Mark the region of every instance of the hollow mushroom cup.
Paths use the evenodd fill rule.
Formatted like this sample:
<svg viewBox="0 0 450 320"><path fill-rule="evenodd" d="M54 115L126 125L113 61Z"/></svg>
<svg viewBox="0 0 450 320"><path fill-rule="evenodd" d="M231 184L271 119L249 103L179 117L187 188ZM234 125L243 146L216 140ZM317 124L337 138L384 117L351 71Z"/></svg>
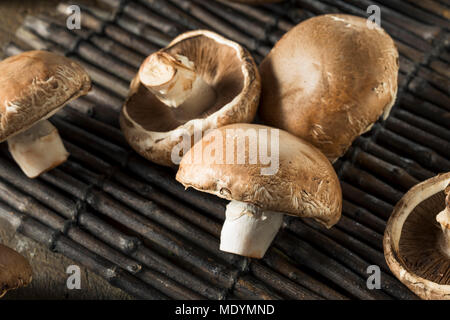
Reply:
<svg viewBox="0 0 450 320"><path fill-rule="evenodd" d="M66 161L68 154L59 135L57 130L47 119L69 102L83 95L87 94L91 87L91 82L88 75L79 64L65 57L46 51L30 51L8 58L0 62L0 142L7 141L10 153L25 174L30 178L34 178Z"/></svg>
<svg viewBox="0 0 450 320"><path fill-rule="evenodd" d="M186 153L180 164L176 179L186 187L209 193L231 201L226 207L226 218L221 233L220 250L253 258L262 258L282 225L284 215L312 218L329 228L336 224L341 215L342 205L342 194L337 175L327 158L317 149L308 143L282 130L254 124L233 124L210 131ZM270 159L266 158L263 154L270 155Z"/></svg>
<svg viewBox="0 0 450 320"><path fill-rule="evenodd" d="M120 123L124 135L131 147L148 160L166 166L177 166L184 151L174 151L176 146L187 136L192 137L196 131L202 132L232 123L251 122L255 116L258 107L261 87L259 71L250 53L238 44L210 31L198 30L182 34L174 39L168 46L146 58L130 86L129 95L122 109Z"/></svg>
<svg viewBox="0 0 450 320"><path fill-rule="evenodd" d="M0 245L0 298L4 296L7 292L7 291L15 289L26 286L31 282L32 278L32 270L30 265L26 259L21 255L15 251L1 244Z"/></svg>
<svg viewBox="0 0 450 320"><path fill-rule="evenodd" d="M437 300L436 299L450 300L450 172L438 175L415 186L407 192L395 207L386 227L383 243L385 257L388 265L395 276L417 295L423 299Z"/></svg>
<svg viewBox="0 0 450 320"><path fill-rule="evenodd" d="M372 125L383 115L386 118L395 102L398 85L397 81L399 66L397 49L391 37L381 28L364 18L341 14L326 14L309 19L299 24L284 35L261 63L260 70L262 81L261 105L258 112L266 124L283 129L311 143L324 153L332 162L344 154L355 138L371 129Z"/></svg>

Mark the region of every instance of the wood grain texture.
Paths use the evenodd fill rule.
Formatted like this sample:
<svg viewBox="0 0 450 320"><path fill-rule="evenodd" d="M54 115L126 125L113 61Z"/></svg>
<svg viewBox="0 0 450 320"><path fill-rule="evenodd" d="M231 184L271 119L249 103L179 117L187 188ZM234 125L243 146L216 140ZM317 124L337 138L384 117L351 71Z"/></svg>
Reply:
<svg viewBox="0 0 450 320"><path fill-rule="evenodd" d="M15 232L9 225L1 223L0 228L0 242L5 245L14 249L24 256L31 264L33 271L33 279L31 283L28 287L8 292L3 299L111 299L130 299L131 297L119 289L113 287L100 277L81 266L81 290L68 290L66 283L68 275L66 273L67 267L71 265L80 265L60 254L52 252L42 245Z"/></svg>

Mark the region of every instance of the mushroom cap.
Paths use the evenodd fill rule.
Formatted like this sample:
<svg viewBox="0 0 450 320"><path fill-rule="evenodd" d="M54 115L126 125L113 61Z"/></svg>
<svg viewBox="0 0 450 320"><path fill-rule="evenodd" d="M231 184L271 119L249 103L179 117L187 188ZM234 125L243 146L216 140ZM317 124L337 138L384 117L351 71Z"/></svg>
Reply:
<svg viewBox="0 0 450 320"><path fill-rule="evenodd" d="M196 128L201 127L204 131L233 123L246 122L251 122L255 116L259 101L261 87L259 71L250 53L238 44L210 31L202 30L197 30L182 34L174 39L163 51L174 55L178 54L185 56L194 63L197 73L204 81L215 89L217 96L216 103L206 111L194 119L184 122L176 119L173 114L172 109L164 104L141 83L138 74L131 83L128 97L122 109L120 120L120 124L125 137L134 150L150 161L167 166L175 166L170 157L172 150L182 139L181 133L188 132L191 136Z"/></svg>
<svg viewBox="0 0 450 320"><path fill-rule="evenodd" d="M49 52L36 50L26 52L8 58L0 62L0 143L11 136L28 129L40 120L48 118L70 101L88 93L91 87L91 81L88 75L80 65L66 57Z"/></svg>
<svg viewBox="0 0 450 320"><path fill-rule="evenodd" d="M32 271L31 267L26 259L21 255L15 251L5 246L0 244L0 299L7 291L11 290L28 285L31 281L32 277Z"/></svg>
<svg viewBox="0 0 450 320"><path fill-rule="evenodd" d="M444 190L450 182L450 173L438 175L415 186L397 203L389 220L385 231L383 244L386 261L395 276L417 295L423 299L450 299L450 258L442 249L443 233L436 219L436 215L445 208L445 197Z"/></svg>
<svg viewBox="0 0 450 320"><path fill-rule="evenodd" d="M222 198L250 203L265 210L281 212L290 215L304 217L311 217L328 227L333 226L340 219L342 206L342 196L340 184L336 173L327 158L315 147L285 131L254 124L232 124L212 131L196 144L182 159L176 178L180 182L187 188L191 187L200 191L210 193ZM237 141L248 133L248 129L255 130L266 129L268 133L267 141L271 141L275 129L279 131L278 149L278 170L275 174L267 175L261 175L261 168L267 168L269 164L264 164L260 157L252 165L249 159L251 149L250 144L246 143L244 148L239 148ZM222 165L215 160L215 155L206 151L215 140L216 131L219 131L219 137L226 137L228 129L236 131L230 133L234 140L235 156L240 152L245 152L245 159L244 164L238 164L237 160L228 162L224 160ZM200 145L204 153L202 159L196 159L196 153ZM222 143L223 149L221 155L225 158L228 140ZM259 134L257 151L265 138ZM271 147L271 142L267 142L267 147L271 154L277 150Z"/></svg>
<svg viewBox="0 0 450 320"><path fill-rule="evenodd" d="M398 60L398 52L392 38L380 27L369 28L367 19L343 14L328 14L309 19L299 24L284 35L261 63L260 70L262 81L262 90L260 112L261 118L269 125L281 128L308 141L318 148L332 161L343 155L356 137L369 130L383 113L388 113L395 102L398 87L397 80L399 67Z"/></svg>

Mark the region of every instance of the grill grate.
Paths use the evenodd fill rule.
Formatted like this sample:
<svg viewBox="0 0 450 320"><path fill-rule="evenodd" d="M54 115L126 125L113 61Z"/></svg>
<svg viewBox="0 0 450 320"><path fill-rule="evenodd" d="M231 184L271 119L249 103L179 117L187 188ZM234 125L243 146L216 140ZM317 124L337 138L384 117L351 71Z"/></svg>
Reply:
<svg viewBox="0 0 450 320"><path fill-rule="evenodd" d="M366 17L366 8L374 2L365 0L296 0L256 7L222 1L180 0L101 0L111 10L82 7L83 29L71 31L65 28L64 13L69 5L59 4L60 17L28 17L16 33L18 39L4 49L9 56L30 48L50 50L68 55L82 64L93 78L93 89L87 96L76 100L50 120L58 129L71 156L68 162L35 180L28 180L12 161L4 145L0 147L0 218L8 220L19 232L84 265L102 276L112 284L139 298L160 299L345 299L416 299L414 295L392 276L385 262L382 250L382 235L393 206L411 186L440 172L450 171L450 137L449 34L448 5L441 1L377 1L382 13L382 26L394 37L400 53L399 94L397 104L387 121L377 123L370 132L356 141L346 155L334 165L342 182L344 199L342 220L332 229L326 230L313 221L286 217L284 227L263 260L256 261L218 251L221 222L224 218L225 201L193 190L186 191L174 179L174 172L143 160L130 150L118 128L118 113L128 90L128 85L144 57L167 44L171 38L184 31L197 28L212 29L246 46L259 62L282 35L300 21L319 14L341 11ZM382 290L368 290L366 286L367 266L377 264L382 272Z"/></svg>

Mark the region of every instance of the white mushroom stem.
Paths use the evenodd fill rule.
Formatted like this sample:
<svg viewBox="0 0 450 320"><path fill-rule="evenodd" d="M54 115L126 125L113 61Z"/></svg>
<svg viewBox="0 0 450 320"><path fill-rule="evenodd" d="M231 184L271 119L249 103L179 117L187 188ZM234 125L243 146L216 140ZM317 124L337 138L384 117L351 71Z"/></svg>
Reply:
<svg viewBox="0 0 450 320"><path fill-rule="evenodd" d="M216 93L213 88L202 79L196 72L194 63L186 57L182 55L173 55L160 51L149 56L142 65L139 71L139 76L141 83L166 105L174 109L175 117L181 120L188 120L197 117L206 110L215 104L216 97Z"/></svg>
<svg viewBox="0 0 450 320"><path fill-rule="evenodd" d="M442 231L443 231L443 239L442 246L441 246L445 254L450 257L450 185L446 188L445 192L447 196L446 197L446 208L437 215L436 220L440 223Z"/></svg>
<svg viewBox="0 0 450 320"><path fill-rule="evenodd" d="M226 219L222 229L221 236L220 250L236 254L254 258L262 258L272 242L281 226L283 221L283 214L278 212L269 211L265 211L260 208L248 203L237 201L232 201L227 205L226 212Z"/></svg>
<svg viewBox="0 0 450 320"><path fill-rule="evenodd" d="M8 139L9 152L25 174L30 178L34 178L66 161L69 155L65 148L56 128L48 120L42 120L29 129L14 136Z"/></svg>

